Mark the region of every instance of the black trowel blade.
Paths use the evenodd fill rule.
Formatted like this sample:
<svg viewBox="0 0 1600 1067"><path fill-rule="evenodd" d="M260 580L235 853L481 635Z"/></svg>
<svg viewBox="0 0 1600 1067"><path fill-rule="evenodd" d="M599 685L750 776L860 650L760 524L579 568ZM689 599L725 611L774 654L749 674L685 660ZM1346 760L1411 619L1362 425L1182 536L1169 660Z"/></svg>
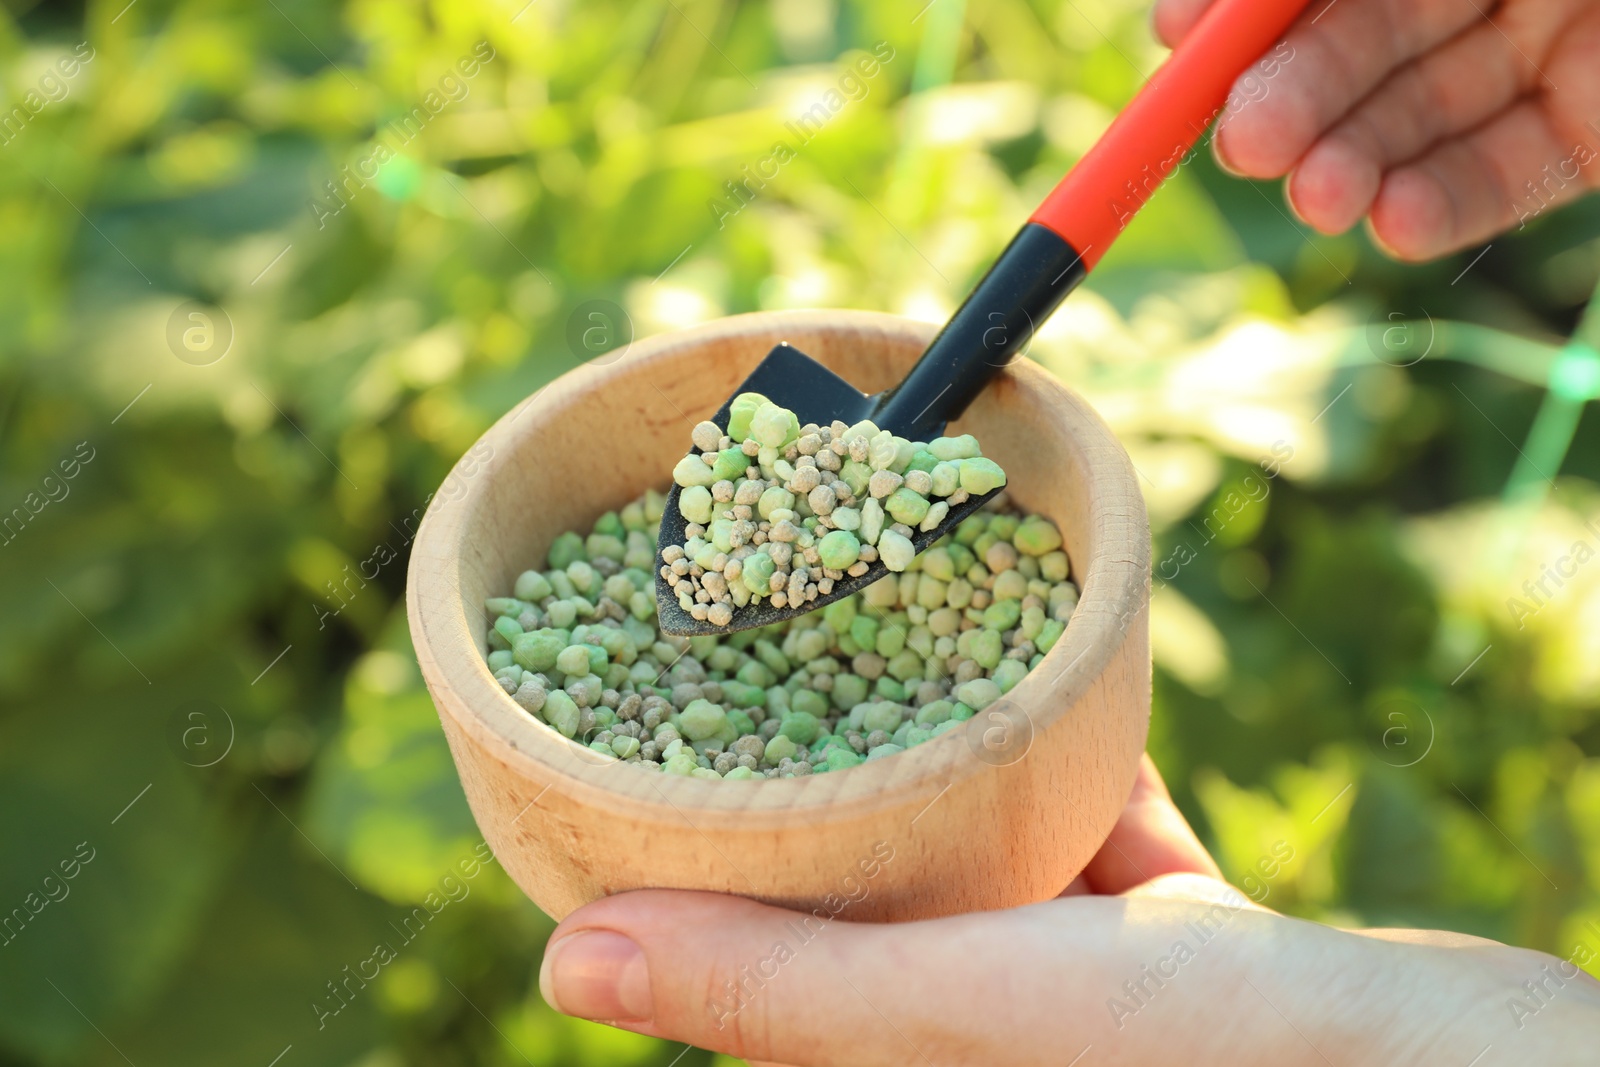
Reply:
<svg viewBox="0 0 1600 1067"><path fill-rule="evenodd" d="M812 423L825 426L837 419L851 425L872 415L873 399L825 366L790 344L782 343L775 346L710 420L726 429L732 399L742 393L755 392L795 412L801 424Z"/></svg>

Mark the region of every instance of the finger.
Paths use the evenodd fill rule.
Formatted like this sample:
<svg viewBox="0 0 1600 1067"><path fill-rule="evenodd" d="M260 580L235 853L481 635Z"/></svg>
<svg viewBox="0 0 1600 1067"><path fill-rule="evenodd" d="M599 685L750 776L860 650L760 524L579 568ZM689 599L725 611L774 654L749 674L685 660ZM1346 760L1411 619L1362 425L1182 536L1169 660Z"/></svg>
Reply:
<svg viewBox="0 0 1600 1067"><path fill-rule="evenodd" d="M1080 872L1058 896L1063 897L1068 897L1086 895L1090 895L1094 893L1084 873Z"/></svg>
<svg viewBox="0 0 1600 1067"><path fill-rule="evenodd" d="M1546 115L1530 101L1511 108L1482 128L1436 147L1417 162L1395 169L1385 176L1369 216L1373 239L1397 258L1416 261L1434 258L1478 243L1581 195L1600 169L1583 164L1594 159L1593 149L1558 136Z"/></svg>
<svg viewBox="0 0 1600 1067"><path fill-rule="evenodd" d="M1184 900L1081 897L1010 910L883 926L824 920L738 898L679 891L641 891L608 898L579 910L560 924L539 973L541 992L555 1009L748 1059L814 1067L883 1067L925 1063L1004 1063L1011 1067L1056 1066L1087 1045L1116 1046L1127 1063L1162 1062L1170 1051L1165 1026L1119 1027L1106 1002L1172 952L1177 937L1212 959L1214 981L1174 983L1162 994L1164 1018L1180 1031L1232 1011L1242 1026L1268 1028L1266 1010L1228 1004L1243 966L1276 987L1305 986L1301 972L1275 969L1309 955L1296 950L1299 940L1315 940L1313 956L1324 963L1336 939L1368 943L1311 925L1280 930L1283 920L1234 903L1202 904ZM1196 1064L1237 1063L1237 1037L1214 1030L1193 1040ZM1276 1054L1293 1058L1291 1030Z"/></svg>
<svg viewBox="0 0 1600 1067"><path fill-rule="evenodd" d="M1434 946L1446 948L1505 948L1502 943L1474 935L1451 931L1398 928L1373 928L1349 932L1366 937L1401 944Z"/></svg>
<svg viewBox="0 0 1600 1067"><path fill-rule="evenodd" d="M1158 0L1152 12L1152 26L1159 40L1169 47L1176 47L1215 0Z"/></svg>
<svg viewBox="0 0 1600 1067"><path fill-rule="evenodd" d="M1177 873L1191 873L1221 879L1221 872L1172 801L1169 792L1148 753L1143 758L1130 798L1107 840L1085 870L1084 878L1095 893L1117 894L1162 875Z"/></svg>
<svg viewBox="0 0 1600 1067"><path fill-rule="evenodd" d="M1383 173L1394 165L1415 158L1438 140L1464 132L1497 114L1525 92L1538 77L1538 73L1509 46L1497 28L1485 22L1398 71L1310 148L1291 174L1286 193L1300 218L1324 233L1342 233L1365 215L1378 194Z"/></svg>
<svg viewBox="0 0 1600 1067"><path fill-rule="evenodd" d="M1246 72L1235 87L1236 98L1250 102L1224 117L1212 142L1217 158L1229 171L1261 179L1285 175L1318 138L1402 64L1442 43L1482 17L1473 0L1338 0L1330 5L1315 1L1290 31L1275 74L1264 80L1256 71Z"/></svg>
<svg viewBox="0 0 1600 1067"><path fill-rule="evenodd" d="M1235 887L1217 878L1191 873L1172 873L1128 889L1124 895L1133 898L1167 899L1223 906L1231 909L1246 908L1270 914L1276 914L1270 909L1248 899Z"/></svg>
<svg viewBox="0 0 1600 1067"><path fill-rule="evenodd" d="M1547 81L1560 88L1552 91L1552 104L1559 97L1563 112L1573 117L1572 128L1565 131L1573 136L1593 138L1600 130L1600 122L1594 121L1600 113L1600 64L1594 61L1600 46L1600 6L1590 6L1588 10L1563 28L1542 67L1541 85Z"/></svg>

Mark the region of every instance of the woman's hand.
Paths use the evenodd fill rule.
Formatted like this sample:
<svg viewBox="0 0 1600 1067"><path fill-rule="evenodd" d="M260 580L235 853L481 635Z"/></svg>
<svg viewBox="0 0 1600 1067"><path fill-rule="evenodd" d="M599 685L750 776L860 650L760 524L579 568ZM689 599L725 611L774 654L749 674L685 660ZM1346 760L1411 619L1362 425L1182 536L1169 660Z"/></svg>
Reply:
<svg viewBox="0 0 1600 1067"><path fill-rule="evenodd" d="M1258 179L1288 175L1287 196L1298 216L1319 231L1338 234L1367 216L1376 240L1398 258L1422 261L1482 242L1600 185L1600 1L1588 0L1313 0L1286 39L1293 55L1264 82L1259 73L1245 74L1235 98L1248 101L1226 120L1213 141L1217 159L1230 171ZM1177 44L1194 25L1212 0L1157 0L1155 30L1167 44Z"/></svg>
<svg viewBox="0 0 1600 1067"><path fill-rule="evenodd" d="M1460 935L1413 931L1348 932L1281 916L1258 906L1224 883L1146 760L1129 802L1107 845L1061 898L1024 908L906 924L866 925L835 920L806 944L795 939L797 914L734 897L678 891L641 891L608 898L569 915L553 935L540 973L541 991L559 1011L756 1060L814 1067L933 1065L1171 1066L1438 1064L1442 1067L1592 1064L1600 1028L1600 983L1552 957ZM750 979L758 960L781 960L771 980Z"/></svg>

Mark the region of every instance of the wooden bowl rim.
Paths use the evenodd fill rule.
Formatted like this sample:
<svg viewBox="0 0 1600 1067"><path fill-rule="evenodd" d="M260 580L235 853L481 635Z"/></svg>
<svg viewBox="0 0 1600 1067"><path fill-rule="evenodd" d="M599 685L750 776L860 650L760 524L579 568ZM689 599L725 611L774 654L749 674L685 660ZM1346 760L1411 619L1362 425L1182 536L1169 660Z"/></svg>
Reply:
<svg viewBox="0 0 1600 1067"><path fill-rule="evenodd" d="M886 339L926 346L936 327L888 313L853 310L804 310L736 315L639 341L621 358L606 365L585 364L555 379L512 408L478 439L493 452L472 471L458 472L468 456L482 454L475 444L451 472L466 489L452 498L433 497L419 527L408 568L406 599L409 625L418 663L436 704L473 741L526 778L560 791L570 802L639 819L647 806L662 820L686 820L686 810L701 816L697 830L737 825L746 830L792 826L793 813L847 807L852 817L903 804L908 793L939 794L960 780L995 769L962 748L964 730L955 730L905 752L839 773L738 784L620 769L616 760L597 765L590 751L531 718L495 682L468 622L455 577L477 514L499 471L515 460L522 417L536 410L556 414L571 400L712 341L759 337L772 344L774 332L878 334ZM1088 458L1105 457L1095 472L1111 490L1088 500L1089 524L1103 532L1083 568L1073 570L1083 596L1065 632L1043 661L1007 695L1027 710L1032 729L1039 732L1070 711L1118 650L1143 603L1151 559L1148 524L1130 460L1105 423L1083 398L1033 362L1022 359L1003 372L1035 391L1045 392L1074 411L1077 422L1062 426ZM1112 545L1110 530L1132 530L1132 537Z"/></svg>

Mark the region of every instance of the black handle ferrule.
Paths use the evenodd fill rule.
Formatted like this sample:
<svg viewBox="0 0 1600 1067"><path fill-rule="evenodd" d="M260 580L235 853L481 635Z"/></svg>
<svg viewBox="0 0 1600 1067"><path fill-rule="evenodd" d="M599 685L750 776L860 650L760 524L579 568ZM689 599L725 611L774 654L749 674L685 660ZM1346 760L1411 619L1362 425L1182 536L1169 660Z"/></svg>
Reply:
<svg viewBox="0 0 1600 1067"><path fill-rule="evenodd" d="M899 386L884 395L873 418L877 425L913 440L926 440L941 434L947 422L959 416L997 373L1025 350L1034 332L1088 273L1081 255L1064 239L1041 224L1025 224Z"/></svg>

